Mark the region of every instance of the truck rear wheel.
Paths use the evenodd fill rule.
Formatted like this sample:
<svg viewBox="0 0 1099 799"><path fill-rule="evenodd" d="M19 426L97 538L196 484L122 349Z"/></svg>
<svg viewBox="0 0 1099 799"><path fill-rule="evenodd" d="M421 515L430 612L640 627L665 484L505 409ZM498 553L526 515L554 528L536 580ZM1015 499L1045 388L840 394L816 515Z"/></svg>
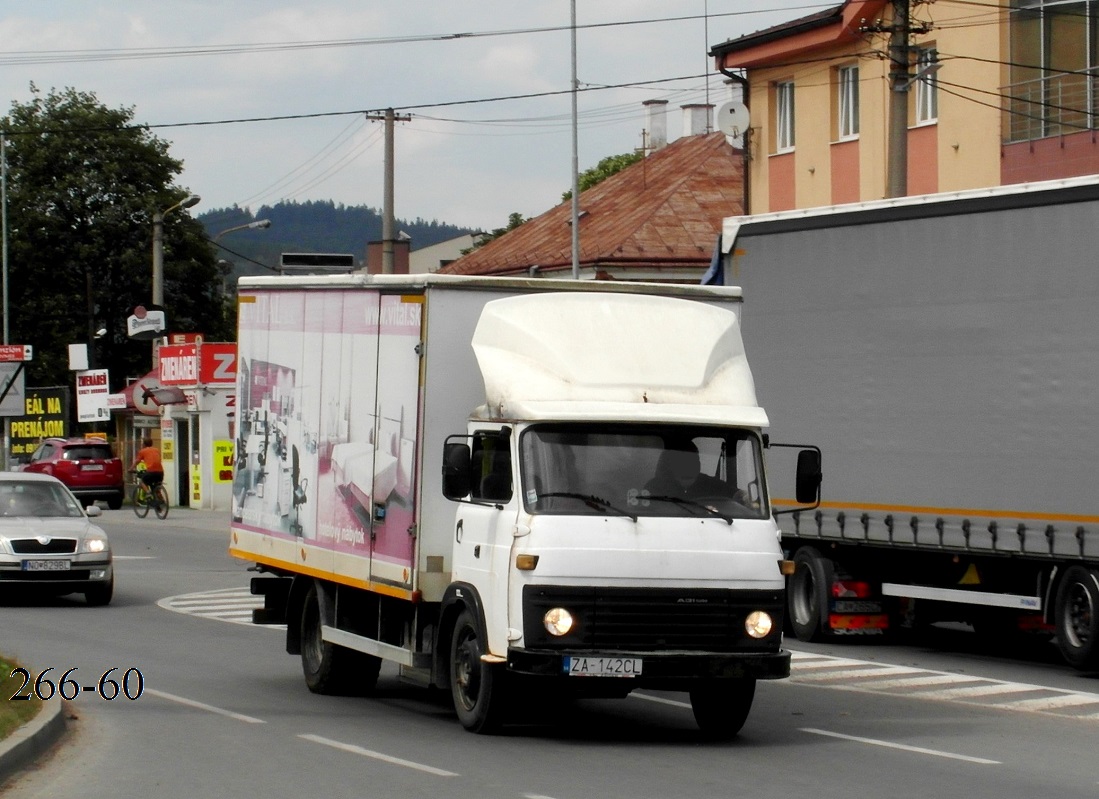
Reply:
<svg viewBox="0 0 1099 799"><path fill-rule="evenodd" d="M505 703L504 692L505 675L499 666L484 662L480 657L487 652L487 644L483 639L474 615L467 609L459 615L454 628L449 651L449 678L453 703L457 715L464 728L474 733L491 733L497 731L502 723Z"/></svg>
<svg viewBox="0 0 1099 799"><path fill-rule="evenodd" d="M809 642L823 640L827 634L828 602L834 575L833 563L813 547L802 547L794 556L795 570L789 580L787 597L789 617L794 633L799 640Z"/></svg>
<svg viewBox="0 0 1099 799"><path fill-rule="evenodd" d="M755 679L743 679L713 680L693 689L689 693L693 713L699 728L708 737L716 739L728 739L737 735L746 721L753 703L756 684Z"/></svg>
<svg viewBox="0 0 1099 799"><path fill-rule="evenodd" d="M1088 671L1099 668L1099 573L1076 564L1067 570L1058 589L1055 609L1058 646L1065 660L1077 669Z"/></svg>
<svg viewBox="0 0 1099 799"><path fill-rule="evenodd" d="M303 672L307 686L311 692L328 695L357 695L367 693L375 687L382 659L323 641L320 601L315 583L309 589L304 601L301 623L301 656Z"/></svg>

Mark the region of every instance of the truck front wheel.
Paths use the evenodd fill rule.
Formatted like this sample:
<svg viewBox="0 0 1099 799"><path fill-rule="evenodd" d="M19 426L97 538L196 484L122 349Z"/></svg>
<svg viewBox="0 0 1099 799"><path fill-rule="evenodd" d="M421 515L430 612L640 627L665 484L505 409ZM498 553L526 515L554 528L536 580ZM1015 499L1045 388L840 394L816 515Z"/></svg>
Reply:
<svg viewBox="0 0 1099 799"><path fill-rule="evenodd" d="M831 561L813 547L802 547L794 556L795 570L788 583L788 608L791 625L798 640L809 642L821 640L826 637L829 595L834 575L834 567Z"/></svg>
<svg viewBox="0 0 1099 799"><path fill-rule="evenodd" d="M708 737L716 739L725 739L734 737L741 729L746 721L753 703L756 684L755 679L745 678L743 679L713 680L693 689L689 693L693 713L699 728Z"/></svg>
<svg viewBox="0 0 1099 799"><path fill-rule="evenodd" d="M474 733L489 733L497 731L502 723L505 700L503 695L505 675L497 665L484 662L480 657L487 652L487 644L482 638L474 615L467 609L461 612L455 623L449 653L449 678L453 703L457 715L464 728Z"/></svg>
<svg viewBox="0 0 1099 799"><path fill-rule="evenodd" d="M304 601L301 620L301 657L304 677L309 691L320 694L333 695L364 694L373 689L378 679L381 662L379 658L352 650L324 641L322 637L322 620L317 586L313 584L309 589Z"/></svg>
<svg viewBox="0 0 1099 799"><path fill-rule="evenodd" d="M1077 669L1088 671L1099 668L1099 573L1078 564L1067 570L1058 589L1055 608L1058 646L1065 660Z"/></svg>

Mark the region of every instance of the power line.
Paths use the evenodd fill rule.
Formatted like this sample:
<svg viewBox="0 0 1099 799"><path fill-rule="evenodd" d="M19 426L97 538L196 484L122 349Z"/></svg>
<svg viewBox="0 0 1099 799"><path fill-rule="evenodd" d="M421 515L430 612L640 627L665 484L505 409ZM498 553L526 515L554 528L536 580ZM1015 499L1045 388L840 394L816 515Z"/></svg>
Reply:
<svg viewBox="0 0 1099 799"><path fill-rule="evenodd" d="M542 26L529 28L440 33L401 36L259 43L234 43L185 47L130 48L42 51L12 51L0 52L0 65L76 63L248 54L433 42L441 42L483 38L563 32L571 30L573 26ZM642 19L577 25L576 30L588 30L693 21L723 17L741 17L785 10L796 11L826 8L830 5L817 3L808 5L726 12L711 14Z"/></svg>

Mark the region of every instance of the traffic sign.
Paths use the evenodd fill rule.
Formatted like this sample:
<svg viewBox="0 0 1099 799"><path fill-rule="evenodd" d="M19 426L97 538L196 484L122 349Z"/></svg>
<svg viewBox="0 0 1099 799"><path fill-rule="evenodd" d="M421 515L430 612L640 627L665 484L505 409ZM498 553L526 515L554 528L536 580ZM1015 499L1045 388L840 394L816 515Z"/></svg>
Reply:
<svg viewBox="0 0 1099 799"><path fill-rule="evenodd" d="M4 344L0 346L0 362L24 362L32 360L33 349L32 345L10 344Z"/></svg>

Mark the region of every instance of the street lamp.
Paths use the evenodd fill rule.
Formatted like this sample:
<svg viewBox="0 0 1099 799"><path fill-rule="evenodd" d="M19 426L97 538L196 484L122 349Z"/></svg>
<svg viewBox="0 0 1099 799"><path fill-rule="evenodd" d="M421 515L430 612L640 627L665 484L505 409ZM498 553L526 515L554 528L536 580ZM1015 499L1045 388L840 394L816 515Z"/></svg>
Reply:
<svg viewBox="0 0 1099 799"><path fill-rule="evenodd" d="M215 235L210 241L216 243L220 238L229 233L247 229L268 229L271 225L270 219L259 219L246 224L239 225L223 230Z"/></svg>
<svg viewBox="0 0 1099 799"><path fill-rule="evenodd" d="M161 212L154 213L153 218L152 282L152 303L154 307L161 307L164 301L163 272L163 225L164 217L173 210L192 207L200 201L200 195L192 194Z"/></svg>

